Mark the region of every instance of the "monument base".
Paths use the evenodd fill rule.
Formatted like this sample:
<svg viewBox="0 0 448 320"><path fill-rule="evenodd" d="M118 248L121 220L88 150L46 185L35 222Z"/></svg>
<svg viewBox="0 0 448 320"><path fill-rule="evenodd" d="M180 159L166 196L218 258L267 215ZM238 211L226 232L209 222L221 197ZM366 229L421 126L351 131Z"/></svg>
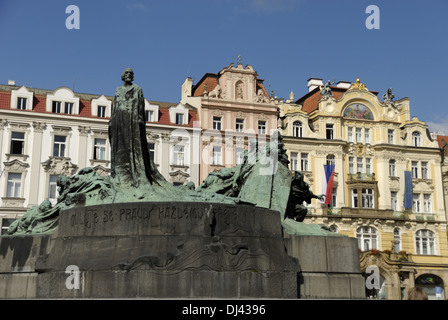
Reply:
<svg viewBox="0 0 448 320"><path fill-rule="evenodd" d="M46 235L0 236L0 298L222 298L226 299L241 298L362 298L364 286L359 268L358 251L353 252L353 239L342 237L296 236L288 235L282 228L279 212L253 206L192 202L147 202L80 207L61 212L58 227L54 233Z"/></svg>
<svg viewBox="0 0 448 320"><path fill-rule="evenodd" d="M366 299L365 286L365 280L361 272L358 247L356 238L307 235L291 235L285 232L285 241L288 253L292 256L298 259L301 270L298 275L298 297L305 299Z"/></svg>

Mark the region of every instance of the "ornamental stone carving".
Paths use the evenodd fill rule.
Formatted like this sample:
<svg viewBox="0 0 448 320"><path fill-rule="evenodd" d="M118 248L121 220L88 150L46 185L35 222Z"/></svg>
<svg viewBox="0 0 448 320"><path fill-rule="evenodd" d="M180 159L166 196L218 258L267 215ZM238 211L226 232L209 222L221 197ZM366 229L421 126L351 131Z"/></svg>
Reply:
<svg viewBox="0 0 448 320"><path fill-rule="evenodd" d="M46 161L42 163L45 172L50 173L48 174L63 175L70 176L74 174L77 168L77 165L73 164L70 160L70 158L48 157L50 158Z"/></svg>

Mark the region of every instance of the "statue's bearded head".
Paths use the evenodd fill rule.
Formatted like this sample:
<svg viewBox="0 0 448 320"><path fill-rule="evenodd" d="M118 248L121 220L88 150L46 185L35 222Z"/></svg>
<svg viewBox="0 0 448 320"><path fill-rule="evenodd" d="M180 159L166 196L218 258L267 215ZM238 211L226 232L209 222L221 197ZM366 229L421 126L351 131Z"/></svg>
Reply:
<svg viewBox="0 0 448 320"><path fill-rule="evenodd" d="M122 81L130 83L134 80L134 74L131 68L126 68L123 72L121 77Z"/></svg>

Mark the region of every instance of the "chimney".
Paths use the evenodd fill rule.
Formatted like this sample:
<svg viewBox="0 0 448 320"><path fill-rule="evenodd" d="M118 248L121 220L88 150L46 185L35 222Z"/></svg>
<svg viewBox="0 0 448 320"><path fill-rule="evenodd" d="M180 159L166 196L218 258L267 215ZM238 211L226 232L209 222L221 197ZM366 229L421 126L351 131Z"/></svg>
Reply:
<svg viewBox="0 0 448 320"><path fill-rule="evenodd" d="M323 85L322 79L318 78L312 78L308 79L308 85L309 93L317 87L321 87L319 86Z"/></svg>
<svg viewBox="0 0 448 320"><path fill-rule="evenodd" d="M185 97L191 96L192 93L193 79L189 77L188 76L182 85L182 93L181 95L182 99L187 98Z"/></svg>
<svg viewBox="0 0 448 320"><path fill-rule="evenodd" d="M337 87L343 88L347 88L347 89L351 87L351 82L347 81L340 81L337 83Z"/></svg>
<svg viewBox="0 0 448 320"><path fill-rule="evenodd" d="M11 86L15 86L15 80L8 80L8 85Z"/></svg>

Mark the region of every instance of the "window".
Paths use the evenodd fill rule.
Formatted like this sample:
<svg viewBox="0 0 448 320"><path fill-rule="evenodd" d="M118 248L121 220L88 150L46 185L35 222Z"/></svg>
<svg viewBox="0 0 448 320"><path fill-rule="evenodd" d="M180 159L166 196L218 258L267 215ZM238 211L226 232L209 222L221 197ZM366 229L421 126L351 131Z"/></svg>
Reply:
<svg viewBox="0 0 448 320"><path fill-rule="evenodd" d="M332 188L332 193L330 202L330 206L332 207L336 207L337 205L337 188Z"/></svg>
<svg viewBox="0 0 448 320"><path fill-rule="evenodd" d="M27 98L23 97L18 97L17 100L17 109L22 110L26 110L27 102Z"/></svg>
<svg viewBox="0 0 448 320"><path fill-rule="evenodd" d="M421 145L421 136L420 132L416 131L415 130L412 134L412 142L413 146L418 147L422 146Z"/></svg>
<svg viewBox="0 0 448 320"><path fill-rule="evenodd" d="M154 122L155 120L155 115L153 110L145 110L145 121L148 122Z"/></svg>
<svg viewBox="0 0 448 320"><path fill-rule="evenodd" d="M180 146L176 145L175 147L174 145L174 165L183 166L184 166L184 161L185 151L184 146Z"/></svg>
<svg viewBox="0 0 448 320"><path fill-rule="evenodd" d="M366 128L364 130L364 134L365 142L366 144L370 144L370 129Z"/></svg>
<svg viewBox="0 0 448 320"><path fill-rule="evenodd" d="M61 110L62 102L58 101L53 101L52 104L52 112L55 113L61 113Z"/></svg>
<svg viewBox="0 0 448 320"><path fill-rule="evenodd" d="M293 124L293 136L296 137L302 137L302 123L299 121L295 121Z"/></svg>
<svg viewBox="0 0 448 320"><path fill-rule="evenodd" d="M417 254L428 255L434 255L435 253L435 237L434 232L433 232L429 230L418 230L416 234L416 242Z"/></svg>
<svg viewBox="0 0 448 320"><path fill-rule="evenodd" d="M221 124L222 118L220 117L213 117L213 129L216 130L221 130Z"/></svg>
<svg viewBox="0 0 448 320"><path fill-rule="evenodd" d="M401 251L401 236L400 229L398 228L394 228L394 238L395 252L397 253Z"/></svg>
<svg viewBox="0 0 448 320"><path fill-rule="evenodd" d="M363 158L357 158L357 173L362 173L363 171Z"/></svg>
<svg viewBox="0 0 448 320"><path fill-rule="evenodd" d="M351 194L352 192L352 207L354 208L358 208L358 190L356 189L352 189Z"/></svg>
<svg viewBox="0 0 448 320"><path fill-rule="evenodd" d="M355 173L354 170L354 157L349 157L349 172L350 174L354 174Z"/></svg>
<svg viewBox="0 0 448 320"><path fill-rule="evenodd" d="M394 130L392 129L388 129L388 143L390 144L394 144Z"/></svg>
<svg viewBox="0 0 448 320"><path fill-rule="evenodd" d="M335 156L333 155L327 155L326 160L326 164L329 165L333 165L334 167L335 163Z"/></svg>
<svg viewBox="0 0 448 320"><path fill-rule="evenodd" d="M424 213L431 213L432 211L432 206L431 195L429 194L424 194L423 197L423 203Z"/></svg>
<svg viewBox="0 0 448 320"><path fill-rule="evenodd" d="M394 211L398 211L398 193L396 192L391 192L391 209Z"/></svg>
<svg viewBox="0 0 448 320"><path fill-rule="evenodd" d="M308 158L308 153L301 153L301 171L309 171L309 170L308 163L309 165Z"/></svg>
<svg viewBox="0 0 448 320"><path fill-rule="evenodd" d="M64 107L64 113L67 114L73 114L73 103L65 102Z"/></svg>
<svg viewBox="0 0 448 320"><path fill-rule="evenodd" d="M429 179L428 168L428 162L421 162L421 169L422 179Z"/></svg>
<svg viewBox="0 0 448 320"><path fill-rule="evenodd" d="M176 113L176 124L182 125L183 124L184 124L183 120L183 116L185 116L181 113Z"/></svg>
<svg viewBox="0 0 448 320"><path fill-rule="evenodd" d="M10 226L16 219L12 219L2 218L1 221L2 225L1 226L1 233L2 235L6 234L6 233Z"/></svg>
<svg viewBox="0 0 448 320"><path fill-rule="evenodd" d="M97 115L98 117L102 117L102 118L106 117L106 111L107 107L102 105L98 105L97 110Z"/></svg>
<svg viewBox="0 0 448 320"><path fill-rule="evenodd" d="M22 177L21 173L8 173L7 184L7 188L6 197L11 198L20 198L21 196L21 183Z"/></svg>
<svg viewBox="0 0 448 320"><path fill-rule="evenodd" d="M353 142L353 127L348 127L348 142Z"/></svg>
<svg viewBox="0 0 448 320"><path fill-rule="evenodd" d="M24 132L12 132L11 137L11 143L10 150L10 154L14 154L18 155L20 154L24 154L25 134Z"/></svg>
<svg viewBox="0 0 448 320"><path fill-rule="evenodd" d="M54 205L57 201L58 193L57 182L58 176L56 175L50 175L49 181L49 185L48 196L50 202Z"/></svg>
<svg viewBox="0 0 448 320"><path fill-rule="evenodd" d="M396 176L396 160L391 159L390 161L389 159L389 176L394 177Z"/></svg>
<svg viewBox="0 0 448 320"><path fill-rule="evenodd" d="M356 143L361 143L362 141L362 129L360 128L356 128L356 133L355 137L356 139Z"/></svg>
<svg viewBox="0 0 448 320"><path fill-rule="evenodd" d="M421 211L421 205L420 194L413 193L413 212L416 213L420 213Z"/></svg>
<svg viewBox="0 0 448 320"><path fill-rule="evenodd" d="M371 158L366 158L366 173L367 175L371 175L372 171L371 170Z"/></svg>
<svg viewBox="0 0 448 320"><path fill-rule="evenodd" d="M333 139L333 133L334 135L333 128L333 124L326 124L326 139Z"/></svg>
<svg viewBox="0 0 448 320"><path fill-rule="evenodd" d="M106 160L106 140L104 139L95 138L94 141L94 159L97 160Z"/></svg>
<svg viewBox="0 0 448 320"><path fill-rule="evenodd" d="M236 119L236 128L235 126L236 132L243 132L244 128L244 119Z"/></svg>
<svg viewBox="0 0 448 320"><path fill-rule="evenodd" d="M298 153L294 152L291 152L291 156L290 169L294 171L298 171Z"/></svg>
<svg viewBox="0 0 448 320"><path fill-rule="evenodd" d="M413 161L411 162L411 166L412 178L413 178L417 179L418 177L418 163L417 161Z"/></svg>
<svg viewBox="0 0 448 320"><path fill-rule="evenodd" d="M358 228L357 231L358 247L363 251L367 251L373 249L377 249L377 230L371 227L364 226Z"/></svg>
<svg viewBox="0 0 448 320"><path fill-rule="evenodd" d="M155 144L153 143L148 143L148 147L149 153L150 158L154 161L155 157Z"/></svg>
<svg viewBox="0 0 448 320"><path fill-rule="evenodd" d="M362 191L362 207L365 208L374 208L374 190L369 188L363 188Z"/></svg>
<svg viewBox="0 0 448 320"><path fill-rule="evenodd" d="M63 157L65 156L66 140L66 136L55 135L54 137L53 154L54 157Z"/></svg>
<svg viewBox="0 0 448 320"><path fill-rule="evenodd" d="M266 121L258 121L258 133L261 134L266 134Z"/></svg>
<svg viewBox="0 0 448 320"><path fill-rule="evenodd" d="M244 149L242 148L236 148L235 153L235 161L236 165L242 164L244 160Z"/></svg>
<svg viewBox="0 0 448 320"><path fill-rule="evenodd" d="M213 160L212 164L215 165L221 165L222 163L222 150L221 146L214 146L213 149L213 156L212 160Z"/></svg>

